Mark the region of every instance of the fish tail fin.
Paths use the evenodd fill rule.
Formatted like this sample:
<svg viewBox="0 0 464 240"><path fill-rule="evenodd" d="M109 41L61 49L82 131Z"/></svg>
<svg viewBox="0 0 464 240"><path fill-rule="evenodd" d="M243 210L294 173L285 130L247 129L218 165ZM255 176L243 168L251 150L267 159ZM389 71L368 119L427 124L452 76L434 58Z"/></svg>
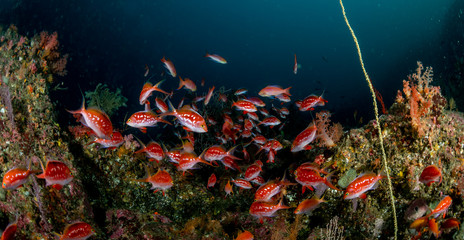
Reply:
<svg viewBox="0 0 464 240"><path fill-rule="evenodd" d="M242 159L237 157L233 155L233 153L235 150L239 145L236 145L232 147L227 151L226 155L235 160L242 160Z"/></svg>
<svg viewBox="0 0 464 240"><path fill-rule="evenodd" d="M152 87L152 89L160 92L164 94L169 96L171 94L159 88L159 84L160 85L166 80L164 79L161 80Z"/></svg>
<svg viewBox="0 0 464 240"><path fill-rule="evenodd" d="M292 87L291 86L285 89L284 90L284 94L289 95L287 96L291 96L290 92L289 92Z"/></svg>
<svg viewBox="0 0 464 240"><path fill-rule="evenodd" d="M179 87L176 89L179 90L185 85L185 81L179 76Z"/></svg>
<svg viewBox="0 0 464 240"><path fill-rule="evenodd" d="M205 50L205 54L204 57L209 57L210 55L207 50Z"/></svg>
<svg viewBox="0 0 464 240"><path fill-rule="evenodd" d="M324 178L325 182L324 183L329 187L333 189L339 191L343 191L334 186L331 182L331 176L332 176L334 172L332 172Z"/></svg>
<svg viewBox="0 0 464 240"><path fill-rule="evenodd" d="M278 204L278 206L277 204L278 209L287 209L292 208L283 204L283 198L281 198L281 199Z"/></svg>
<svg viewBox="0 0 464 240"><path fill-rule="evenodd" d="M83 96L82 104L80 109L76 110L67 110L67 109L65 110L72 114L78 114L83 113L81 112L85 110L85 97Z"/></svg>
<svg viewBox="0 0 464 240"><path fill-rule="evenodd" d="M199 162L212 166L213 166L212 163L206 161L199 157L198 158Z"/></svg>
<svg viewBox="0 0 464 240"><path fill-rule="evenodd" d="M172 104L170 100L166 101L168 102L169 112L163 113L158 115L159 117L170 116L175 116L176 112L177 112L175 108Z"/></svg>

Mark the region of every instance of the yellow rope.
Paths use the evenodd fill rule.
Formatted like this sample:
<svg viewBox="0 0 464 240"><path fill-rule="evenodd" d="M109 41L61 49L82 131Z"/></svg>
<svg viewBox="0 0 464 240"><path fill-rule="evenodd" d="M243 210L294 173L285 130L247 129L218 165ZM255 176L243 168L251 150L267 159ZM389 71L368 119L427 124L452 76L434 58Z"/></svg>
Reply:
<svg viewBox="0 0 464 240"><path fill-rule="evenodd" d="M376 122L377 122L376 126L379 133L379 137L382 155L384 165L388 183L390 198L393 212L394 228L394 239L397 240L397 235L398 229L396 212L395 201L392 184L390 177L385 150L384 148L382 130L380 124L378 110L377 102L374 89L372 83L364 65L362 56L359 44L354 32L346 16L345 9L342 0L340 0L340 4L342 9L344 19L350 31L356 45L357 50L360 63L366 80L370 89L373 100Z"/></svg>

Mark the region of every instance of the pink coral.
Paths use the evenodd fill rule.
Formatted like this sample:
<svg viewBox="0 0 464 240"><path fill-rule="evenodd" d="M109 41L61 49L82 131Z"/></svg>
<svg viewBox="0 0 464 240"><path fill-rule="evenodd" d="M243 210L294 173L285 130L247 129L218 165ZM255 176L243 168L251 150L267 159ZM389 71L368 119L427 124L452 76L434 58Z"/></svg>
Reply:
<svg viewBox="0 0 464 240"><path fill-rule="evenodd" d="M327 111L322 111L316 114L317 136L317 140L321 146L332 147L334 147L343 134L343 129L341 125L342 124L336 123L338 124L330 124L331 120L328 118L332 115Z"/></svg>

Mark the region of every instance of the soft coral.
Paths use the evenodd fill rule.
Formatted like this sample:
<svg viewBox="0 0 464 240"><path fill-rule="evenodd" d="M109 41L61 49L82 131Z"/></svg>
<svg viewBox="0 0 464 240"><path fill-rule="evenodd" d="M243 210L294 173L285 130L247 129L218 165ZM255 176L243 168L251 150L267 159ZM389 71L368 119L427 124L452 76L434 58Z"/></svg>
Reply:
<svg viewBox="0 0 464 240"><path fill-rule="evenodd" d="M329 123L331 122L329 118L332 115L327 111L322 111L318 113L317 112L315 121L317 128L317 136L316 136L320 146L333 147L337 144L334 144L340 139L343 133L343 129L340 123L332 124Z"/></svg>

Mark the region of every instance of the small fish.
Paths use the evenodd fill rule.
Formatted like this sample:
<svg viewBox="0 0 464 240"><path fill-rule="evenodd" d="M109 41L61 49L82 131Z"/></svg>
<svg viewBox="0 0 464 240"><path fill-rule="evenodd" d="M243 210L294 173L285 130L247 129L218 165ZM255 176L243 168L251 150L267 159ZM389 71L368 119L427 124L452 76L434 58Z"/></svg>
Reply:
<svg viewBox="0 0 464 240"><path fill-rule="evenodd" d="M207 106L213 94L213 92L215 88L215 86L212 86L214 87L210 88L206 96L204 101L204 105Z"/></svg>
<svg viewBox="0 0 464 240"><path fill-rule="evenodd" d="M6 227L1 236L1 240L12 240L16 239L15 236L15 234L17 230L17 221L16 221L12 223L11 223Z"/></svg>
<svg viewBox="0 0 464 240"><path fill-rule="evenodd" d="M437 166L433 165L429 165L431 166L427 166L422 172L420 176L419 181L429 186L434 182L438 182L438 184L440 184L442 180L442 175L440 170Z"/></svg>
<svg viewBox="0 0 464 240"><path fill-rule="evenodd" d="M283 89L279 86L273 85L269 85L261 90L258 94L263 97L273 97L278 95L283 94L290 96L289 90L292 88L290 87Z"/></svg>
<svg viewBox="0 0 464 240"><path fill-rule="evenodd" d="M427 217L434 216L432 217L436 218L440 215L443 214L443 218L445 218L446 213L452 203L452 200L450 196L445 196L432 211L432 212L427 215Z"/></svg>
<svg viewBox="0 0 464 240"><path fill-rule="evenodd" d="M386 177L383 175L377 175L373 173L369 172L371 173L365 173L361 174L348 185L343 196L343 199L350 199L361 198L365 200L366 196L365 192L375 189L378 185L378 181Z"/></svg>
<svg viewBox="0 0 464 240"><path fill-rule="evenodd" d="M171 162L176 163L178 163L181 157L181 150L171 150L170 152L169 150L166 154Z"/></svg>
<svg viewBox="0 0 464 240"><path fill-rule="evenodd" d="M149 67L146 63L145 65L145 70L144 77L147 77L149 73L150 68Z"/></svg>
<svg viewBox="0 0 464 240"><path fill-rule="evenodd" d="M228 96L222 93L219 93L219 100L220 100L225 103L226 103L228 99L227 97Z"/></svg>
<svg viewBox="0 0 464 240"><path fill-rule="evenodd" d="M241 172L241 170L237 163L236 163L234 159L229 156L225 156L221 161L224 165L227 168L225 169L229 168L233 170L237 170L237 171Z"/></svg>
<svg viewBox="0 0 464 240"><path fill-rule="evenodd" d="M190 91L194 92L198 89L197 88L195 84L192 80L188 78L184 78L184 81L179 75L179 87L176 89L178 90L182 88L183 87L190 90Z"/></svg>
<svg viewBox="0 0 464 240"><path fill-rule="evenodd" d="M257 110L256 106L252 103L246 100L240 100L238 101L233 103L232 106L235 106L237 110L244 111L245 113L252 112L256 112Z"/></svg>
<svg viewBox="0 0 464 240"><path fill-rule="evenodd" d="M257 177L251 180L250 182L254 183L261 186L262 185L266 183L264 179L260 176L257 176Z"/></svg>
<svg viewBox="0 0 464 240"><path fill-rule="evenodd" d="M203 87L205 84L205 79L203 77L201 81L201 86Z"/></svg>
<svg viewBox="0 0 464 240"><path fill-rule="evenodd" d="M259 219L260 223L263 223L263 218L266 217L273 217L278 210L291 208L282 204L282 198L279 203L276 205L270 203L264 202L256 202L258 201L253 202L250 208L249 213Z"/></svg>
<svg viewBox="0 0 464 240"><path fill-rule="evenodd" d="M160 84L164 82L164 80L161 80L153 86L152 84L148 82L144 84L144 85L139 96L139 101L140 105L146 104L149 103L148 99L154 91L157 91L163 93L167 95L170 95L170 93L168 93L159 88Z"/></svg>
<svg viewBox="0 0 464 240"><path fill-rule="evenodd" d="M97 143L101 145L102 148L114 149L118 147L124 143L124 139L121 133L117 131L116 131L114 132L113 133L111 139L96 138L91 142L89 144Z"/></svg>
<svg viewBox="0 0 464 240"><path fill-rule="evenodd" d="M133 114L131 116L126 122L126 124L132 127L137 128L144 133L146 133L146 128L149 127L153 127L159 122L165 123L169 125L173 125L171 123L163 119L162 119L161 115L157 115L153 112L149 110L150 111L140 111Z"/></svg>
<svg viewBox="0 0 464 240"><path fill-rule="evenodd" d="M146 178L134 180L140 182L148 182L152 184L152 188L149 190L155 190L154 193L161 190L164 197L165 195L165 191L173 186L173 182L172 178L168 172L164 170L159 169L158 172L153 175L150 176L150 173L148 167L147 170L147 174L148 176Z"/></svg>
<svg viewBox="0 0 464 240"><path fill-rule="evenodd" d="M441 233L441 231L439 231L439 228L437 223L435 219L436 218L433 218L428 220L428 225L430 232L432 232L436 239L438 239Z"/></svg>
<svg viewBox="0 0 464 240"><path fill-rule="evenodd" d="M259 160L257 160L254 164L250 165L245 172L245 177L244 175L245 180L251 181L251 180L256 178L257 177L258 177L262 170L263 163Z"/></svg>
<svg viewBox="0 0 464 240"><path fill-rule="evenodd" d="M161 61L164 65L164 67L168 70L168 74L172 76L172 77L176 77L177 75L176 70L173 63L168 59L165 59L164 55L163 58L162 57Z"/></svg>
<svg viewBox="0 0 464 240"><path fill-rule="evenodd" d="M322 98L322 96L311 95L300 101L296 103L295 103L301 112L302 111L311 111L315 109L315 107L320 106L324 106L328 101Z"/></svg>
<svg viewBox="0 0 464 240"><path fill-rule="evenodd" d="M248 100L248 101L252 103L257 107L264 107L265 105L264 100L263 102L260 98L256 97L250 97L246 99Z"/></svg>
<svg viewBox="0 0 464 240"><path fill-rule="evenodd" d="M227 61L222 57L216 54L212 54L206 53L204 57L210 58L212 60L218 63L225 64L227 64Z"/></svg>
<svg viewBox="0 0 464 240"><path fill-rule="evenodd" d="M257 126L261 125L268 126L272 129L273 127L278 125L281 124L281 121L277 118L273 116L269 116L271 117L268 117L264 119L259 123L258 122Z"/></svg>
<svg viewBox="0 0 464 240"><path fill-rule="evenodd" d="M447 219L442 223L441 228L445 229L449 229L456 228L459 230L460 225L460 221L456 218L449 218Z"/></svg>
<svg viewBox="0 0 464 240"><path fill-rule="evenodd" d="M293 71L295 75L297 74L298 66L296 54L294 54L294 62Z"/></svg>
<svg viewBox="0 0 464 240"><path fill-rule="evenodd" d="M313 142L316 137L317 128L315 124L311 123L308 127L299 134L298 135L294 140L291 148L291 152L296 152L304 150L310 150L311 146L308 145L312 142Z"/></svg>
<svg viewBox="0 0 464 240"><path fill-rule="evenodd" d="M325 200L317 198L318 197L313 197L313 198L302 201L297 207L294 212L296 214L305 214L309 213L319 207L321 203L326 202Z"/></svg>
<svg viewBox="0 0 464 240"><path fill-rule="evenodd" d="M321 196L325 190L329 187L335 190L341 191L333 185L330 180L330 175L327 177L322 177L318 172L300 167L299 167L294 171L295 176L295 180L302 185L302 191L304 194L305 188L307 188L311 190L311 191L316 190L316 194L317 196Z"/></svg>
<svg viewBox="0 0 464 240"><path fill-rule="evenodd" d="M233 153L237 147L238 146L235 146L231 148L227 151L222 146L218 145L214 145L204 150L200 157L209 162L222 160L223 158L227 156L233 159L239 160L240 158L233 156Z"/></svg>
<svg viewBox="0 0 464 240"><path fill-rule="evenodd" d="M242 88L237 90L234 92L234 95L238 96L246 94L248 91L247 89Z"/></svg>
<svg viewBox="0 0 464 240"><path fill-rule="evenodd" d="M67 110L70 114L82 114L80 120L83 125L88 127L93 130L97 137L105 139L110 139L113 132L113 127L111 122L109 118L106 113L101 110L94 108L85 109L85 101L84 99L81 108L77 110L73 111Z"/></svg>
<svg viewBox="0 0 464 240"><path fill-rule="evenodd" d="M424 216L425 217L421 217L412 222L409 227L411 229L416 229L417 232L420 232L420 229L428 225L428 217Z"/></svg>
<svg viewBox="0 0 464 240"><path fill-rule="evenodd" d="M177 165L177 169L178 171L182 171L184 176L186 171L191 169L195 169L195 165L198 163L203 163L212 166L212 164L204 160L200 157L198 157L193 153L189 153L183 152L185 153L181 153L181 156Z"/></svg>
<svg viewBox="0 0 464 240"><path fill-rule="evenodd" d="M255 201L264 202L270 202L274 199L271 199L276 195L281 192L282 188L283 187L287 185L292 185L294 184L289 184L286 180L282 181L277 180L273 180L259 187L255 193Z"/></svg>
<svg viewBox="0 0 464 240"><path fill-rule="evenodd" d="M3 178L2 184L2 188L6 189L7 190L12 190L16 189L26 183L30 175L41 171L36 170L30 170L30 162L29 165L28 169L21 168L19 167L13 168L6 172Z"/></svg>
<svg viewBox="0 0 464 240"><path fill-rule="evenodd" d="M48 160L45 169L41 161L43 172L35 177L39 178L47 180L46 181L46 186L48 186L52 185L55 189L59 190L65 185L72 181L73 177L71 172L67 165L62 162L54 160Z"/></svg>
<svg viewBox="0 0 464 240"><path fill-rule="evenodd" d="M84 240L95 234L95 233L90 225L84 222L76 222L66 226L64 230L62 235L60 236L60 240L74 240L72 239L79 240Z"/></svg>
<svg viewBox="0 0 464 240"><path fill-rule="evenodd" d="M291 100L291 99L288 95L284 94L281 94L274 96L283 103L282 104L285 102L290 102Z"/></svg>
<svg viewBox="0 0 464 240"><path fill-rule="evenodd" d="M225 189L224 189L226 193L226 196L224 197L226 197L231 194L233 194L233 189L231 183L230 185L230 181L229 180L225 186Z"/></svg>
<svg viewBox="0 0 464 240"><path fill-rule="evenodd" d="M251 183L248 181L244 179L235 179L237 180L232 179L232 182L238 187L242 189L251 189L252 187Z"/></svg>
<svg viewBox="0 0 464 240"><path fill-rule="evenodd" d="M149 161L155 161L158 163L162 160L163 160L165 156L165 152L163 148L159 143L153 141L149 143L146 146L141 143L143 148L135 152L135 154L145 152L149 158Z"/></svg>
<svg viewBox="0 0 464 240"><path fill-rule="evenodd" d="M214 186L216 183L216 179L217 181L216 175L213 173L212 173L208 180L207 184L207 188L211 187L215 187Z"/></svg>
<svg viewBox="0 0 464 240"><path fill-rule="evenodd" d="M165 113L169 111L169 107L168 106L163 99L162 99L158 97L155 100L156 107L160 110L161 113Z"/></svg>
<svg viewBox="0 0 464 240"><path fill-rule="evenodd" d="M245 231L241 233L240 233L235 240L253 240L254 238L253 233L252 235L249 231Z"/></svg>
<svg viewBox="0 0 464 240"><path fill-rule="evenodd" d="M185 108L184 108L177 110L173 107L171 103L168 101L172 110L172 112L164 113L158 116L163 116L170 115L176 117L181 124L182 126L183 124L184 129L188 131L200 133L203 133L208 131L206 123L203 117L197 112L191 109Z"/></svg>

